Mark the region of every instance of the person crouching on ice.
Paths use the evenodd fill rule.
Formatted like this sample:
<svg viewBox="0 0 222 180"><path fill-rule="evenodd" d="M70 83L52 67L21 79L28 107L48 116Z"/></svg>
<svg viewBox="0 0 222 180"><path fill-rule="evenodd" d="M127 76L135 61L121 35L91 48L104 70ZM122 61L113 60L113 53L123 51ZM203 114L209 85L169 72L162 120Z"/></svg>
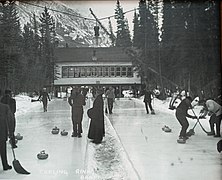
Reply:
<svg viewBox="0 0 222 180"><path fill-rule="evenodd" d="M198 104L198 100L196 103L192 102L192 98L190 97L185 97L187 98L183 99L176 109L176 117L178 121L182 127L179 135L179 139L182 141L186 142L186 141L188 138L186 134L187 134L187 130L189 126L189 124L187 118L187 117L190 118L194 119L198 117L190 115L188 113L188 109L192 108L196 105Z"/></svg>
<svg viewBox="0 0 222 180"><path fill-rule="evenodd" d="M208 115L210 115L209 123L210 125L211 132L207 133L207 135L217 137L221 137L220 130L221 121L222 117L222 106L213 100L210 99L206 101L205 107L208 112ZM215 133L214 126L216 123L216 135Z"/></svg>

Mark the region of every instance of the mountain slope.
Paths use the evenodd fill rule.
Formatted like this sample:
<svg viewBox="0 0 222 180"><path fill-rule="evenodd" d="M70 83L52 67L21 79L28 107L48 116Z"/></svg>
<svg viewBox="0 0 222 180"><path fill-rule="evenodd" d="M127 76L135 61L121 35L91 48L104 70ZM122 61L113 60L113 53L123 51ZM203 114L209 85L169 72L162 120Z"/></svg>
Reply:
<svg viewBox="0 0 222 180"><path fill-rule="evenodd" d="M30 23L34 13L36 16L37 22L39 22L39 18L43 11L45 6L48 8L50 13L53 17L56 23L56 29L57 37L59 41L59 46L65 46L66 42L70 47L84 47L95 46L95 41L94 30L95 22L93 19L91 20L84 19L82 15L76 12L68 7L63 3L59 1L29 1L28 3L22 2L17 3L17 10L19 14L21 27L25 24L29 22ZM110 46L110 41L108 36L100 29L99 46Z"/></svg>

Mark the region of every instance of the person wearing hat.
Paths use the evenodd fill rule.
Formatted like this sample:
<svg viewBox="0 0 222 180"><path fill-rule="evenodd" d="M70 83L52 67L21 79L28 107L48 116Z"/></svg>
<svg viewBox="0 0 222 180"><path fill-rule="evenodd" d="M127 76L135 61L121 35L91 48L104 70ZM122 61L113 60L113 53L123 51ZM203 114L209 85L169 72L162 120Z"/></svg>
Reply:
<svg viewBox="0 0 222 180"><path fill-rule="evenodd" d="M43 90L40 94L39 98L37 99L40 100L40 98L43 103L43 106L44 112L47 112L48 99L50 102L51 100L46 90L46 88L43 88Z"/></svg>
<svg viewBox="0 0 222 180"><path fill-rule="evenodd" d="M192 102L192 98L190 97L185 97L187 98L183 99L176 109L176 117L181 126L182 127L180 132L179 135L179 140L184 143L185 143L188 138L187 136L187 132L186 132L189 126L189 121L188 123L187 117L190 118L194 119L198 117L194 116L188 114L188 110L194 107L197 103Z"/></svg>
<svg viewBox="0 0 222 180"><path fill-rule="evenodd" d="M84 95L82 94L81 93L80 88L76 87L77 88L73 88L71 92L71 96L68 98L68 102L69 104L72 108L72 118L73 130L72 137L76 137L78 136L79 138L82 137L81 133L83 132L82 129L83 110L83 106L86 104Z"/></svg>
<svg viewBox="0 0 222 180"><path fill-rule="evenodd" d="M8 105L13 115L13 126L12 131L13 131L11 139L12 146L13 148L17 148L16 142L15 141L15 137L14 132L15 134L16 121L15 117L16 107L16 102L14 98L12 98L12 93L10 89L6 89L5 91L5 95L1 98L1 102L4 104Z"/></svg>
<svg viewBox="0 0 222 180"><path fill-rule="evenodd" d="M90 140L91 138L93 143L97 144L101 143L102 140L105 135L104 117L104 104L102 94L103 96L104 90L102 89L97 89L96 92L95 99L93 103L93 107L88 110L87 113L89 117L90 118L91 118L90 124L88 132L88 137Z"/></svg>
<svg viewBox="0 0 222 180"><path fill-rule="evenodd" d="M8 105L4 104L0 102L0 153L3 169L4 170L8 170L12 169L12 166L9 165L7 159L7 153L6 142L8 138L8 135L11 139L13 135L14 123L14 118L12 113Z"/></svg>

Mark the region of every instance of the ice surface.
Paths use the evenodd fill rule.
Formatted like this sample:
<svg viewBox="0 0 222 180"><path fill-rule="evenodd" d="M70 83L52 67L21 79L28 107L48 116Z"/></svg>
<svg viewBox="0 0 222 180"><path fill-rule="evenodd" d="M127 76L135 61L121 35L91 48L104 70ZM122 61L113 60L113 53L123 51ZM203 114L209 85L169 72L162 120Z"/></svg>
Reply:
<svg viewBox="0 0 222 180"><path fill-rule="evenodd" d="M92 105L92 101L88 100L84 109L83 128L84 130L82 138L71 138L71 131L72 127L71 120L71 111L67 102L62 99L53 99L49 104L48 112L44 113L41 102L31 102L31 98L21 95L16 97L17 107L16 117L17 121L16 134L20 133L24 139L18 142L18 148L15 149L16 157L24 168L32 173L28 176L16 174L15 170L7 171L3 171L0 164L0 179L48 179L63 180L67 179L83 180L87 179L100 180L132 180L143 179L160 180L164 179L177 180L194 179L198 180L221 179L222 165L222 158L216 149L216 144L220 139L207 136L198 125L195 129L195 135L188 140L186 144L178 144L176 141L180 130L180 126L174 115L174 111L168 109L169 101L160 101L156 99L153 104L156 115L146 114L142 98L138 99L124 99L116 100L114 107L114 113L111 115L107 115L105 123L106 127L106 135L103 141L100 145L96 145L90 142L87 138L87 134L90 120L86 114L86 110ZM69 132L68 136L55 135L51 134L51 129L56 126ZM49 154L48 159L44 160L37 159L37 154L42 150ZM208 121L209 117L200 121L207 130L209 130ZM164 125L168 126L172 129L172 133L166 133L161 130ZM12 153L8 144L8 159L11 165L12 159ZM189 119L190 125L189 129L192 128L196 120ZM196 107L194 112L199 113L200 107Z"/></svg>

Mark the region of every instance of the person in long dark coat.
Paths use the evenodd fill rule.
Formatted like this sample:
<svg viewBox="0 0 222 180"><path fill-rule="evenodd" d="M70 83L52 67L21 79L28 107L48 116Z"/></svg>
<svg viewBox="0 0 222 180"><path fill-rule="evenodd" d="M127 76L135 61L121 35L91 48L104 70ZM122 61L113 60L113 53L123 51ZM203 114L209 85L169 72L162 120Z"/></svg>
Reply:
<svg viewBox="0 0 222 180"><path fill-rule="evenodd" d="M48 100L51 101L51 100L46 90L46 88L43 88L43 91L41 92L39 97L38 100L41 100L43 102L43 106L44 112L47 112Z"/></svg>
<svg viewBox="0 0 222 180"><path fill-rule="evenodd" d="M1 102L4 104L8 105L12 113L13 117L13 128L12 130L13 132L11 140L12 146L13 148L17 148L17 146L15 142L15 137L14 132L15 134L16 120L15 116L16 108L16 102L14 98L12 98L12 94L11 90L7 89L5 91L5 95L1 98Z"/></svg>
<svg viewBox="0 0 222 180"><path fill-rule="evenodd" d="M0 153L3 169L4 170L9 170L13 167L8 164L7 155L6 141L8 140L8 134L10 138L12 138L13 132L14 123L13 122L13 114L12 114L10 109L9 106L2 103L0 103Z"/></svg>
<svg viewBox="0 0 222 180"><path fill-rule="evenodd" d="M88 134L88 138L93 140L92 142L96 144L102 143L101 142L102 140L105 135L104 117L104 104L102 94L105 92L101 89L97 89L99 90L96 90L96 98L93 103L93 107L90 109L89 109L87 113L90 118L91 118Z"/></svg>
<svg viewBox="0 0 222 180"><path fill-rule="evenodd" d="M152 93L147 87L144 91L144 98L143 102L145 103L145 106L147 114L149 114L149 112L148 105L151 111L151 114L155 114L154 111L153 107L152 106Z"/></svg>
<svg viewBox="0 0 222 180"><path fill-rule="evenodd" d="M68 99L68 102L69 104L72 108L72 116L73 130L72 137L76 137L78 136L79 138L82 137L81 133L83 132L82 129L83 110L83 106L87 103L85 103L85 98L83 94L81 94L80 89L81 88L75 88L74 90L73 88L71 95Z"/></svg>

